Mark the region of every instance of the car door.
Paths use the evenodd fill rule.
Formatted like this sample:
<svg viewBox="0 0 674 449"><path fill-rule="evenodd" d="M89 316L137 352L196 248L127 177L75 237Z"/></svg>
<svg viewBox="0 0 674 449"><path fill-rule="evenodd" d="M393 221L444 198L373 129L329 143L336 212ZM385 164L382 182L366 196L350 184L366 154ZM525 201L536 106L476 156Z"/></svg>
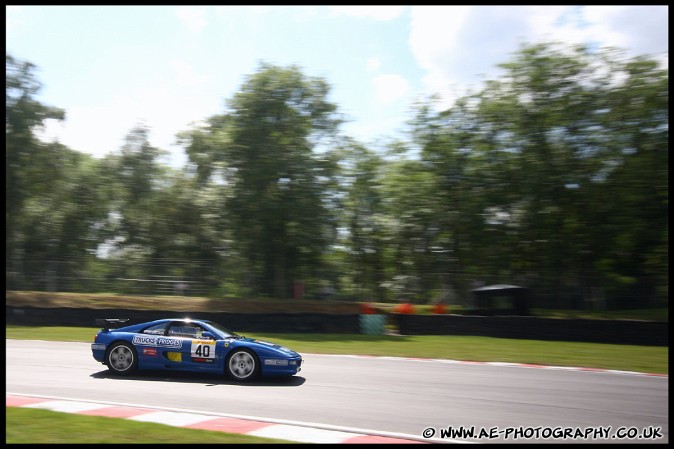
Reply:
<svg viewBox="0 0 674 449"><path fill-rule="evenodd" d="M166 351L165 357L170 368L194 371L218 371L216 360L216 341L202 336L206 330L200 324L187 321L173 321L169 327L167 337L172 339L176 339L180 341L180 347Z"/></svg>
<svg viewBox="0 0 674 449"><path fill-rule="evenodd" d="M219 372L220 370L216 350L217 342L213 339L202 337L203 329L198 333L196 338L192 338L190 346L190 360L193 368L202 371L208 371Z"/></svg>
<svg viewBox="0 0 674 449"><path fill-rule="evenodd" d="M166 344L171 343L165 339L168 323L162 322L144 329L133 336L133 343L138 355L140 369L161 369L165 367L166 363L165 355L163 353L166 349Z"/></svg>

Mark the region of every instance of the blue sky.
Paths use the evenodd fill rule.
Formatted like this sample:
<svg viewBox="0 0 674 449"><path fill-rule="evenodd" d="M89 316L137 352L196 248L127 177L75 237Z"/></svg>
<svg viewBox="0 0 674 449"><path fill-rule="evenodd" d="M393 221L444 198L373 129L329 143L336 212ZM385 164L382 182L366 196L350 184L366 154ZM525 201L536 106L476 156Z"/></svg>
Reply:
<svg viewBox="0 0 674 449"><path fill-rule="evenodd" d="M43 84L39 101L66 110L66 121L48 123L42 139L59 141L73 149L99 157L120 149L127 134L139 122L150 128L150 143L170 152L169 164L178 167L187 162L183 150L176 143L175 134L213 115L224 112L226 101L239 91L247 76L255 73L261 61L283 66L298 65L307 77L322 77L331 85L331 99L350 122L343 126L341 131L374 149L401 135L414 100L433 94L441 95L446 105L469 89L479 89L484 79L498 76L496 65L510 60L521 44L552 40L571 43L585 42L597 46L614 46L625 50L628 56L649 55L668 65L668 6L202 6L6 6L6 51L14 57L37 65L36 78Z"/></svg>

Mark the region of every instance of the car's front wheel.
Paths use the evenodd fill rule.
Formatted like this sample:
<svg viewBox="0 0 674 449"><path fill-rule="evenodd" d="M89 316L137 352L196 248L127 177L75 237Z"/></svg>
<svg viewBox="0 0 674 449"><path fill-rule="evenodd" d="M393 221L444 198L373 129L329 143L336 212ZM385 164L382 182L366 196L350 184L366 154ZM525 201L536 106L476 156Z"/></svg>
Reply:
<svg viewBox="0 0 674 449"><path fill-rule="evenodd" d="M116 374L125 375L135 372L138 364L137 355L136 351L129 343L123 342L118 342L112 346L108 352L106 359L106 364L110 370Z"/></svg>
<svg viewBox="0 0 674 449"><path fill-rule="evenodd" d="M234 379L240 381L247 381L256 377L259 371L259 363L255 354L249 350L243 349L239 349L232 352L232 353L227 360L226 367L227 374Z"/></svg>

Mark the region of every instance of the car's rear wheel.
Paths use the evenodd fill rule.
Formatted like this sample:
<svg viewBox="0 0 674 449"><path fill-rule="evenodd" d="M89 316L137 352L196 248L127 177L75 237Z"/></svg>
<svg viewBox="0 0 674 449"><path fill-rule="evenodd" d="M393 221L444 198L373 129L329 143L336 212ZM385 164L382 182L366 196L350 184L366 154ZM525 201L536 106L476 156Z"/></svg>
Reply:
<svg viewBox="0 0 674 449"><path fill-rule="evenodd" d="M237 349L232 352L227 360L226 367L227 374L234 379L240 381L247 381L256 377L259 371L259 362L257 357L252 351L245 349Z"/></svg>
<svg viewBox="0 0 674 449"><path fill-rule="evenodd" d="M119 342L114 344L107 353L106 364L110 370L116 374L125 375L135 372L138 365L137 354L134 348L129 343L123 342Z"/></svg>

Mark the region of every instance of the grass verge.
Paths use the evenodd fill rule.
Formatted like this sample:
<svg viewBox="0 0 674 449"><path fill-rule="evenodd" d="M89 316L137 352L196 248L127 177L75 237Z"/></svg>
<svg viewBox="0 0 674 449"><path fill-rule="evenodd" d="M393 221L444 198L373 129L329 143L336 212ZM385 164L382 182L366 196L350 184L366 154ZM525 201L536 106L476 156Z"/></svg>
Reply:
<svg viewBox="0 0 674 449"><path fill-rule="evenodd" d="M249 337L271 341L304 353L346 354L430 358L461 360L522 363L557 366L571 366L662 374L668 374L668 347L641 346L572 342L507 339L472 336L401 336L387 335L377 336L354 334L245 334ZM34 327L6 325L6 339L30 339L56 341L74 341L92 343L98 328L60 327Z"/></svg>
<svg viewBox="0 0 674 449"><path fill-rule="evenodd" d="M286 440L271 439L221 432L181 428L153 423L145 423L116 418L75 415L67 413L14 407L6 407L6 444L128 444L149 443L154 444L169 443L202 444L267 444L294 443Z"/></svg>

